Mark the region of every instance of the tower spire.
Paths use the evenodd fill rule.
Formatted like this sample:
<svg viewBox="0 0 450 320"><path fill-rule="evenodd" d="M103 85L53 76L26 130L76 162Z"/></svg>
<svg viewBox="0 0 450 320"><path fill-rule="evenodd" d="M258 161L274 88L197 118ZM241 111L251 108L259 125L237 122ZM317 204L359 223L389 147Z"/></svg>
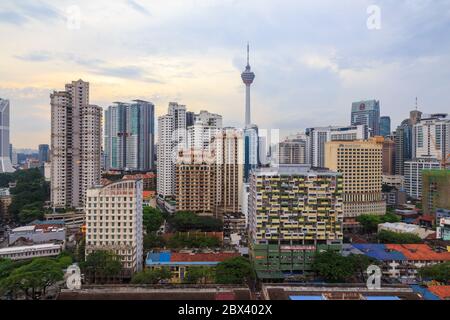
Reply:
<svg viewBox="0 0 450 320"><path fill-rule="evenodd" d="M247 42L247 66L249 66L249 42Z"/></svg>
<svg viewBox="0 0 450 320"><path fill-rule="evenodd" d="M417 112L418 109L418 97L416 97L416 99L415 106Z"/></svg>

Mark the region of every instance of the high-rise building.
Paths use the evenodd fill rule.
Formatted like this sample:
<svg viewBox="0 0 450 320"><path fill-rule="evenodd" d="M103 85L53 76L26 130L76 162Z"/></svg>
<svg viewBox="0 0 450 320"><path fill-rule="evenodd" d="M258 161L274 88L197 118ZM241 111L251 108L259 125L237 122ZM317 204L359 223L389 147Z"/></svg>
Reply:
<svg viewBox="0 0 450 320"><path fill-rule="evenodd" d="M134 273L142 270L143 262L143 214L142 203L143 187L142 180L135 180L123 180L109 184L105 186L98 186L91 188L87 191L86 212L86 256L96 251L102 250L107 251L111 251L120 256L124 272L122 276L128 278Z"/></svg>
<svg viewBox="0 0 450 320"><path fill-rule="evenodd" d="M384 116L380 117L380 136L387 137L390 135L391 135L391 120L389 116Z"/></svg>
<svg viewBox="0 0 450 320"><path fill-rule="evenodd" d="M249 125L244 130L244 181L248 181L249 175L252 169L257 168L259 163L259 146L258 127L255 125Z"/></svg>
<svg viewBox="0 0 450 320"><path fill-rule="evenodd" d="M169 105L168 114L165 115L158 118L158 142L157 165L158 172L157 187L157 193L162 198L170 198L175 196L176 173L175 171L178 152L187 148L186 114L186 107L172 101Z"/></svg>
<svg viewBox="0 0 450 320"><path fill-rule="evenodd" d="M207 111L203 110L201 110L199 114L194 114L194 121L193 125L197 122L201 123L205 126L220 128L222 127L222 116L218 114L211 113Z"/></svg>
<svg viewBox="0 0 450 320"><path fill-rule="evenodd" d="M376 100L368 100L364 101L355 102L352 104L351 121L351 125L367 125L369 129L370 134L372 137L380 135L380 102Z"/></svg>
<svg viewBox="0 0 450 320"><path fill-rule="evenodd" d="M447 114L434 114L432 115L423 115L420 121L413 126L412 133L412 158L434 158L440 160L445 160L447 155L450 154L450 119Z"/></svg>
<svg viewBox="0 0 450 320"><path fill-rule="evenodd" d="M39 156L38 154L39 166L42 167L43 167L45 163L50 161L50 148L48 144L40 144L39 147Z"/></svg>
<svg viewBox="0 0 450 320"><path fill-rule="evenodd" d="M405 188L406 193L411 197L415 199L422 199L422 174L424 170L441 169L441 163L437 159L427 158L412 159L414 160L405 161L404 166Z"/></svg>
<svg viewBox="0 0 450 320"><path fill-rule="evenodd" d="M410 117L402 122L394 134L395 146L396 147L395 154L396 159L395 162L395 175L404 175L404 165L405 161L413 159L412 144L412 127L420 121L422 114L420 111L415 110L410 112Z"/></svg>
<svg viewBox="0 0 450 320"><path fill-rule="evenodd" d="M437 209L445 209L450 210L450 170L444 168L440 170L424 170L422 173L422 207L424 214L435 214Z"/></svg>
<svg viewBox="0 0 450 320"><path fill-rule="evenodd" d="M211 216L219 218L217 209L217 191L218 187L217 170L215 163L215 158L213 153L205 150L192 148L180 151L177 159L176 170L176 190L175 194L176 200L176 211L189 211L204 216Z"/></svg>
<svg viewBox="0 0 450 320"><path fill-rule="evenodd" d="M177 211L190 211L202 215L210 215L220 219L226 214L241 214L242 202L243 174L243 140L241 131L233 128L225 128L217 132L210 142L209 146L205 148L190 148L180 151L178 156L176 170L176 205Z"/></svg>
<svg viewBox="0 0 450 320"><path fill-rule="evenodd" d="M10 173L16 171L12 166L10 151L10 104L9 100L7 100L0 98L0 173Z"/></svg>
<svg viewBox="0 0 450 320"><path fill-rule="evenodd" d="M195 121L195 113L193 112L187 111L186 114L186 127L188 128L193 125L194 125Z"/></svg>
<svg viewBox="0 0 450 320"><path fill-rule="evenodd" d="M251 115L250 96L251 86L255 78L255 74L251 71L251 68L249 62L249 44L247 44L247 64L245 70L241 75L242 80L244 83L246 87L246 94L245 115L245 127L247 127L251 125L252 124L251 119Z"/></svg>
<svg viewBox="0 0 450 320"><path fill-rule="evenodd" d="M242 208L244 156L244 141L242 131L234 128L225 128L216 134L212 142L215 149L215 153L217 169L217 181L219 185L217 199L220 214L236 214L242 212Z"/></svg>
<svg viewBox="0 0 450 320"><path fill-rule="evenodd" d="M334 126L310 128L306 129L307 155L307 163L311 164L314 167L324 167L325 163L325 143L329 141L341 141L364 140L369 139L369 134L367 125L357 125L355 126Z"/></svg>
<svg viewBox="0 0 450 320"><path fill-rule="evenodd" d="M249 228L250 254L259 279L283 279L286 274L302 274L310 272L312 260L317 250L334 248L340 249L343 237L342 224L343 215L342 206L342 174L323 169L312 170L309 165L297 166L282 166L274 168L259 168L252 171L250 176L249 215Z"/></svg>
<svg viewBox="0 0 450 320"><path fill-rule="evenodd" d="M354 218L360 215L365 214L383 215L386 211L386 204L382 198L382 153L383 137L377 137L364 141L332 141L326 143L325 162L325 166L331 170L343 173L344 186L343 191L343 207L345 221L348 227L354 222Z"/></svg>
<svg viewBox="0 0 450 320"><path fill-rule="evenodd" d="M293 165L298 164L307 164L306 153L306 140L300 139L287 139L284 141L279 143L278 148L278 162L280 165L287 164Z"/></svg>
<svg viewBox="0 0 450 320"><path fill-rule="evenodd" d="M198 119L197 119L194 125L188 128L187 129L187 144L188 148L193 148L203 150L207 150L211 148L210 143L212 139L219 131L221 127L216 126L209 122L204 122Z"/></svg>
<svg viewBox="0 0 450 320"><path fill-rule="evenodd" d="M383 143L383 175L387 175L391 176L395 174L395 143L392 139L388 138L386 138Z"/></svg>
<svg viewBox="0 0 450 320"><path fill-rule="evenodd" d="M101 173L101 128L102 108L89 104L89 83L79 80L65 85L65 91L54 92L50 95L51 101L51 200L52 208L64 208L68 207L83 208L85 203L87 189L100 183Z"/></svg>
<svg viewBox="0 0 450 320"><path fill-rule="evenodd" d="M133 103L128 103L116 102L105 111L105 169L141 171L155 170L154 163L155 150L154 143L154 105L150 102L139 100L134 100Z"/></svg>

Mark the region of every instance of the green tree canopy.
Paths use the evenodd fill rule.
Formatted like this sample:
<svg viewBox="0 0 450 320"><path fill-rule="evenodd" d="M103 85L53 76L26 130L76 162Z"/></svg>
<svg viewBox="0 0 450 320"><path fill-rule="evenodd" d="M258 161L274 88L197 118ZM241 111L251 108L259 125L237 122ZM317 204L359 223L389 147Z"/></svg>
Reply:
<svg viewBox="0 0 450 320"><path fill-rule="evenodd" d="M187 272L184 279L184 283L191 284L208 283L209 280L214 278L215 273L213 268L209 267L190 267L187 271Z"/></svg>
<svg viewBox="0 0 450 320"><path fill-rule="evenodd" d="M447 262L435 265L426 267L419 269L419 274L421 278L426 279L434 280L445 283L449 283L450 281L450 262Z"/></svg>
<svg viewBox="0 0 450 320"><path fill-rule="evenodd" d="M224 261L218 264L216 268L216 283L221 284L250 284L255 278L255 272L251 263L248 258L242 257L236 257Z"/></svg>
<svg viewBox="0 0 450 320"><path fill-rule="evenodd" d="M170 280L171 278L171 273L169 268L158 268L156 269L147 269L141 272L135 274L132 278L131 283L134 284L157 284L164 280Z"/></svg>
<svg viewBox="0 0 450 320"><path fill-rule="evenodd" d="M121 259L119 256L112 252L104 250L98 250L90 254L86 257L86 261L81 263L80 266L81 268L88 276L93 278L93 282L96 283L99 281L104 281L109 278L119 276L122 270L122 266Z"/></svg>
<svg viewBox="0 0 450 320"><path fill-rule="evenodd" d="M177 231L185 232L187 231L200 230L204 232L215 231L219 231L219 232L223 230L223 224L221 220L210 217L205 217L199 216L191 212L177 212L170 220L171 227Z"/></svg>
<svg viewBox="0 0 450 320"><path fill-rule="evenodd" d="M363 215L357 217L357 221L362 225L364 232L369 233L373 233L377 232L378 228L378 225L384 223L388 222L392 223L399 222L400 218L396 215L392 213L386 213L388 214L382 216L369 214Z"/></svg>
<svg viewBox="0 0 450 320"><path fill-rule="evenodd" d="M24 293L26 298L35 300L40 298L42 294L45 294L47 288L59 281L63 280L63 273L60 265L57 260L46 258L38 258L29 263L24 265L11 271L9 275L0 282L0 286L3 292L15 292L20 291Z"/></svg>
<svg viewBox="0 0 450 320"><path fill-rule="evenodd" d="M373 260L363 255L352 255L345 257L334 251L325 251L316 253L312 266L313 271L318 275L327 281L335 283L340 282L348 282L353 278L357 276L362 280L366 270L369 265L374 264Z"/></svg>
<svg viewBox="0 0 450 320"><path fill-rule="evenodd" d="M165 246L166 245L165 241L163 237L158 235L154 232L153 232L146 234L144 237L143 244L145 252L146 251L148 251L152 249L161 248Z"/></svg>
<svg viewBox="0 0 450 320"><path fill-rule="evenodd" d="M144 227L148 234L149 233L154 232L159 230L164 221L164 218L160 210L148 206L143 208L143 221Z"/></svg>
<svg viewBox="0 0 450 320"><path fill-rule="evenodd" d="M199 234L189 235L185 233L177 233L167 241L167 246L172 249L189 248L216 248L221 246L220 240L215 237L211 237Z"/></svg>
<svg viewBox="0 0 450 320"><path fill-rule="evenodd" d="M410 233L398 233L385 230L381 230L378 234L377 237L380 243L391 244L416 244L423 243L422 239L418 236L414 234Z"/></svg>

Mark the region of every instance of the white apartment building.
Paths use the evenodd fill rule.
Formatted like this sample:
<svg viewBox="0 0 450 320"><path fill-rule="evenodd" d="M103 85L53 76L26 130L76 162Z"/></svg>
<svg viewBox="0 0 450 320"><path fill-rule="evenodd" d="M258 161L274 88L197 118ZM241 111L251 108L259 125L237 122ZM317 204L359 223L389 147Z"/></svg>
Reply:
<svg viewBox="0 0 450 320"><path fill-rule="evenodd" d="M179 105L174 102L169 103L168 114L158 118L158 137L157 160L158 177L157 182L157 194L163 198L175 196L176 162L178 151L186 148L187 144L186 117L186 107L183 105Z"/></svg>
<svg viewBox="0 0 450 320"><path fill-rule="evenodd" d="M422 170L441 169L441 164L437 159L423 158L420 159L416 159L409 161L404 161L405 192L411 197L415 199L421 199L422 195Z"/></svg>
<svg viewBox="0 0 450 320"><path fill-rule="evenodd" d="M100 183L101 174L101 128L102 108L89 104L89 83L79 80L65 85L65 91L53 92L50 97L51 101L51 202L53 208L64 208L68 207L83 208L85 201L87 189Z"/></svg>
<svg viewBox="0 0 450 320"><path fill-rule="evenodd" d="M28 246L9 247L0 249L0 258L5 258L12 260L26 260L35 258L48 257L55 257L59 255L62 251L62 245L58 244L47 243L49 244L40 244Z"/></svg>
<svg viewBox="0 0 450 320"><path fill-rule="evenodd" d="M207 111L203 110L201 110L199 114L195 114L194 118L194 122L198 122L198 121L202 123L206 126L221 128L222 126L222 116L218 114L211 113Z"/></svg>
<svg viewBox="0 0 450 320"><path fill-rule="evenodd" d="M447 114L437 114L426 117L427 118L422 117L421 121L413 126L412 141L412 159L426 157L434 158L438 160L444 160L450 152L450 118L448 118Z"/></svg>
<svg viewBox="0 0 450 320"><path fill-rule="evenodd" d="M123 266L127 275L131 275L136 272L141 271L143 266L143 213L142 208L143 198L143 184L142 180L122 180L108 185L95 187L88 190L86 208L86 256L95 251L100 250L112 251L121 257Z"/></svg>
<svg viewBox="0 0 450 320"><path fill-rule="evenodd" d="M334 126L310 128L306 130L306 149L307 153L306 158L308 163L315 167L324 167L325 161L325 143L331 141L342 141L365 140L369 139L369 131L367 125L356 125L352 126Z"/></svg>
<svg viewBox="0 0 450 320"><path fill-rule="evenodd" d="M205 125L205 122L197 120L194 125L187 129L187 147L190 148L194 148L194 149L207 151L211 149L210 143L212 139L219 131L220 127Z"/></svg>

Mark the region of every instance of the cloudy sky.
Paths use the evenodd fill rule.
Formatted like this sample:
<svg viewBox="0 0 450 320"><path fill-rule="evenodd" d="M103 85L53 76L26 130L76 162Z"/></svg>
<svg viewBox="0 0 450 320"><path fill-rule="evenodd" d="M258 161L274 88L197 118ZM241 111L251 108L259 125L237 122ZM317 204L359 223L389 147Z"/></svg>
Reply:
<svg viewBox="0 0 450 320"><path fill-rule="evenodd" d="M245 65L245 48L247 40L251 42L251 66L256 75L252 93L253 121L261 128L279 128L290 134L312 126L349 124L351 101L374 98L381 100L382 115L391 115L395 127L414 107L415 97L419 97L419 108L425 112L450 112L450 1L446 0L303 0L118 0L114 1L100 0L1 0L0 8L0 97L11 100L11 139L14 146L36 148L37 144L50 142L50 115L49 94L54 90L62 90L65 83L81 78L91 83L91 103L106 107L113 101L126 101L138 98L155 102L158 116L165 113L169 101L178 101L194 112L204 109L222 114L226 125L241 126L244 118L244 88L239 76ZM381 29L369 29L367 7L377 5L381 11Z"/></svg>

